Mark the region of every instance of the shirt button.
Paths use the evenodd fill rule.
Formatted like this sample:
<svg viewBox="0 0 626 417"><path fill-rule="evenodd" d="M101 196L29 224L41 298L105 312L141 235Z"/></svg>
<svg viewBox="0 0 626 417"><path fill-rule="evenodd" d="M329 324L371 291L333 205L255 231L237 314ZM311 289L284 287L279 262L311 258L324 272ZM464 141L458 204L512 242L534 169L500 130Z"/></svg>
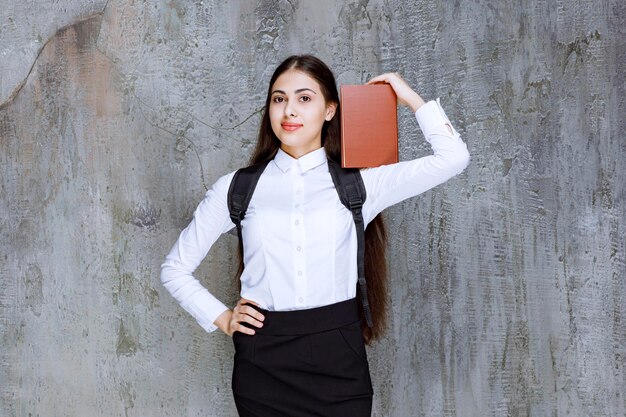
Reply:
<svg viewBox="0 0 626 417"><path fill-rule="evenodd" d="M298 204L297 202L294 207L297 208L301 207L300 206L299 202Z"/></svg>
<svg viewBox="0 0 626 417"><path fill-rule="evenodd" d="M300 194L301 193L301 189L297 189L296 192L296 194Z"/></svg>
<svg viewBox="0 0 626 417"><path fill-rule="evenodd" d="M297 246L296 250L297 248L297 251L301 251L301 246Z"/></svg>
<svg viewBox="0 0 626 417"><path fill-rule="evenodd" d="M299 220L295 220L294 224L297 225L299 225Z"/></svg>
<svg viewBox="0 0 626 417"><path fill-rule="evenodd" d="M298 271L298 276L302 276L302 271L300 271L302 270Z"/></svg>
<svg viewBox="0 0 626 417"><path fill-rule="evenodd" d="M302 304L304 301L302 297L299 297L298 300L298 302Z"/></svg>

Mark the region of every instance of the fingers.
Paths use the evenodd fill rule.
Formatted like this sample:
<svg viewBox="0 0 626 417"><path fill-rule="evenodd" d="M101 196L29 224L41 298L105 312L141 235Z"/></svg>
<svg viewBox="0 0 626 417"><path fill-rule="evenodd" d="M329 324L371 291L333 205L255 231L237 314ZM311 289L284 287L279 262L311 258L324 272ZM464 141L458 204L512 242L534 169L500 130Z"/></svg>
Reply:
<svg viewBox="0 0 626 417"><path fill-rule="evenodd" d="M239 321L244 321L249 323L255 325L255 327L262 327L263 322L264 318L263 314L256 309L250 306L245 304L249 302L247 301L241 302L241 300L235 308L236 312L242 316L243 320ZM254 305L259 306L255 302Z"/></svg>
<svg viewBox="0 0 626 417"><path fill-rule="evenodd" d="M404 81L399 73L385 73L374 77L368 81L367 80L367 84L383 83L387 83L392 84L394 80L395 81L400 81L404 82Z"/></svg>
<svg viewBox="0 0 626 417"><path fill-rule="evenodd" d="M256 327L262 327L264 318L263 314L254 308L247 304L251 304L256 306L260 306L256 302L242 298L238 301L237 305L233 308L233 312L230 323L231 334L237 331L250 335L255 334L255 330L241 324L246 323Z"/></svg>
<svg viewBox="0 0 626 417"><path fill-rule="evenodd" d="M241 298L238 302L238 304L250 304L254 305L258 307L260 307L259 304L251 300L243 298Z"/></svg>
<svg viewBox="0 0 626 417"><path fill-rule="evenodd" d="M366 84L388 83L393 89L398 99L399 104L403 105L406 104L406 98L412 93L414 93L410 86L406 82L398 73L385 73L370 79Z"/></svg>
<svg viewBox="0 0 626 417"><path fill-rule="evenodd" d="M424 103L420 96L415 92L401 76L399 73L385 73L372 78L366 84L389 83L397 97L397 101L399 105L408 106L415 112Z"/></svg>

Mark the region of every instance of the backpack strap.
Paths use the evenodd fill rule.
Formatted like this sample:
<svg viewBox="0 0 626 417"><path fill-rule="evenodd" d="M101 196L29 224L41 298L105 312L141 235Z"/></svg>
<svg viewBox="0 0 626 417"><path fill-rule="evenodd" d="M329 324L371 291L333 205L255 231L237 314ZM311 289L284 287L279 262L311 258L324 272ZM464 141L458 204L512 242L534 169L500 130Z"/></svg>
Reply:
<svg viewBox="0 0 626 417"><path fill-rule="evenodd" d="M364 220L362 214L362 207L366 199L366 191L359 168L343 168L335 161L328 159L329 171L341 201L344 206L350 210L353 216L356 228L357 240L357 251L358 281L360 292L361 300L367 325L371 328L373 325L372 317L367 294L367 283L365 277L365 266L364 262L365 252L365 230Z"/></svg>
<svg viewBox="0 0 626 417"><path fill-rule="evenodd" d="M236 226L238 235L240 249L243 255L243 242L241 226L241 222L244 217L259 179L262 173L270 161L268 161L242 168L236 171L229 187L227 202L231 219Z"/></svg>

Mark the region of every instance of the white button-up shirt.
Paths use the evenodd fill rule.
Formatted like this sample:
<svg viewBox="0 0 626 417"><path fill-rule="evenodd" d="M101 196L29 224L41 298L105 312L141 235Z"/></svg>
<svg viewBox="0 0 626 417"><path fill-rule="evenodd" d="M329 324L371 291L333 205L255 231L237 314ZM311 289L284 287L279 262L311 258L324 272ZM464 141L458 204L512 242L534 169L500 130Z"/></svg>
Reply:
<svg viewBox="0 0 626 417"><path fill-rule="evenodd" d="M352 214L341 202L330 175L324 147L295 159L280 149L261 175L242 223L245 267L241 277L241 297L253 300L266 310L279 311L312 308L346 300L356 296L357 270L357 236ZM423 104L414 114L426 139L432 146L433 154L413 160L372 168L360 169L367 194L362 213L366 225L385 208L430 189L462 171L470 161L467 147L449 121L438 100ZM181 233L162 266L160 279L166 288L206 331L215 331L214 320L228 308L210 293L192 274L219 236L233 228L227 205L227 193L235 171L218 178L196 209L191 222Z"/></svg>

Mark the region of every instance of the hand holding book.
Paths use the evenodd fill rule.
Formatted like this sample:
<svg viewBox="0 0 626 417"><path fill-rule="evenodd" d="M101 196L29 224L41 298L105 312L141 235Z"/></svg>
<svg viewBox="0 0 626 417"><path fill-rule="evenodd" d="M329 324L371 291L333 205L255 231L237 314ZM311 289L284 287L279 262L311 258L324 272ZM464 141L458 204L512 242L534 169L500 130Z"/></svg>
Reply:
<svg viewBox="0 0 626 417"><path fill-rule="evenodd" d="M397 97L397 101L398 105L403 105L408 106L415 112L424 104L423 100L406 82L398 73L385 73L370 79L367 84L387 83L392 87Z"/></svg>

